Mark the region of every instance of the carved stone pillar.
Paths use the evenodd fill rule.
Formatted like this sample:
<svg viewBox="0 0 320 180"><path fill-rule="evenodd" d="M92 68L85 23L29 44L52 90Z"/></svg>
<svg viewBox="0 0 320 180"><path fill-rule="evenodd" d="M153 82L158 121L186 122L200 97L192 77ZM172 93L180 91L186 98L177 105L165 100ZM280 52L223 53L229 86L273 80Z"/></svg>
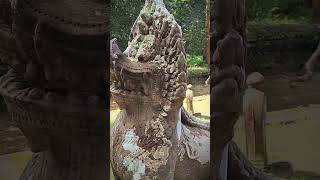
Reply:
<svg viewBox="0 0 320 180"><path fill-rule="evenodd" d="M252 163L245 157L237 146L232 140L234 131L234 126L242 110L242 97L244 89L245 76L244 65L246 57L246 33L245 0L211 0L211 19L212 23L211 36L211 52L213 57L211 67L211 118L211 126L213 129L211 135L211 148L213 152L211 155L211 165L213 170L211 179L216 180L239 180L260 179L265 180L279 179L260 170L254 167Z"/></svg>
<svg viewBox="0 0 320 180"><path fill-rule="evenodd" d="M108 46L108 18L107 12L108 4L103 0L18 0L14 6L16 14L13 19L13 33L8 36L14 39L11 52L5 51L9 56L1 54L2 66L9 66L9 70L0 77L0 90L3 95L12 119L21 130L27 138L31 149L34 153L33 157L25 169L20 179L25 180L86 180L93 179L98 180L107 179L109 170L107 160L107 126L106 107L109 102L105 100L107 78L106 74L107 66L106 61Z"/></svg>
<svg viewBox="0 0 320 180"><path fill-rule="evenodd" d="M228 145L233 136L233 127L238 118L241 111L242 99L242 94L244 87L245 74L244 70L245 50L246 46L245 42L245 5L244 0L213 0L211 5L212 21L212 38L211 36L212 50L211 79L211 125L213 129L212 138L212 165L214 170L213 179L216 180L227 180L228 154Z"/></svg>

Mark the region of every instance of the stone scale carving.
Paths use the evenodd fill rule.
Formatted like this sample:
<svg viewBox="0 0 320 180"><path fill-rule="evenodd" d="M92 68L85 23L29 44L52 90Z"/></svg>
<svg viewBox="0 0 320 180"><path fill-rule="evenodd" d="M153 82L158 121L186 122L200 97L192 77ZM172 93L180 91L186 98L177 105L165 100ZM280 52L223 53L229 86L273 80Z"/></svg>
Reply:
<svg viewBox="0 0 320 180"><path fill-rule="evenodd" d="M255 168L249 160L243 155L241 151L234 142L232 142L234 126L242 110L242 98L245 85L245 72L244 65L246 57L246 30L245 0L211 0L211 32L210 36L212 61L211 68L210 82L211 90L211 125L213 129L211 134L212 138L211 147L212 151L211 158L211 164L213 171L212 180L232 180L237 179L241 180L254 179L277 179L276 177L266 174L262 170Z"/></svg>
<svg viewBox="0 0 320 180"><path fill-rule="evenodd" d="M27 138L31 150L34 154L21 176L20 180L86 180L91 179L100 180L108 178L108 170L107 156L109 148L107 148L107 127L106 106L108 102L105 98L105 82L110 77L106 77L106 52L108 37L107 33L108 27L108 2L101 0L47 0L43 1L37 0L17 0L6 4L6 8L11 9L11 16L1 16L0 38L4 41L0 47L1 70L0 85L0 91L4 98L13 121L21 130Z"/></svg>
<svg viewBox="0 0 320 180"><path fill-rule="evenodd" d="M117 45L115 39L111 41L111 75L112 79L111 92L114 99L122 110L117 118L112 131L111 152L111 161L115 178L124 180L131 179L179 179L183 180L204 179L209 179L210 141L209 124L202 123L190 116L182 107L187 88L186 61L186 54L183 41L181 28L166 8L162 0L146 0L144 6L131 31L130 41L126 50L122 52Z"/></svg>
<svg viewBox="0 0 320 180"><path fill-rule="evenodd" d="M212 178L216 180L227 179L228 159L228 147L233 135L233 127L238 118L241 111L242 97L242 92L244 88L245 74L244 70L245 48L245 41L244 37L245 29L245 17L244 0L233 1L235 0L213 0L211 5L212 7L212 31L211 44L213 59L211 66L210 84L211 86L211 118L213 129L212 148L213 152L212 154L214 174Z"/></svg>

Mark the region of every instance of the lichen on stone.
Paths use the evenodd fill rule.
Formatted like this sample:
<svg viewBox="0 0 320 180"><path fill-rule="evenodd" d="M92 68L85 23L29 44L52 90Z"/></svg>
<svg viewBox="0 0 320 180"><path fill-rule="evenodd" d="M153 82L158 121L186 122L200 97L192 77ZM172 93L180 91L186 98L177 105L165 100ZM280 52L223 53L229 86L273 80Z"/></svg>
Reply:
<svg viewBox="0 0 320 180"><path fill-rule="evenodd" d="M209 163L210 151L210 141L210 133L207 131L203 130L199 130L198 134L184 126L183 130L184 134L183 141L182 141L185 146L185 152L186 150L188 156L190 159L194 159L201 163L201 164L205 164Z"/></svg>
<svg viewBox="0 0 320 180"><path fill-rule="evenodd" d="M122 144L123 148L128 151L129 151L134 155L138 154L141 150L141 149L137 144L137 143L139 139L139 137L135 135L134 131L135 130L131 129L125 134L125 138Z"/></svg>
<svg viewBox="0 0 320 180"><path fill-rule="evenodd" d="M136 49L137 47L137 51L135 57L137 59L141 56L145 55L145 54L149 53L151 54L153 50L154 43L155 39L155 36L153 35L146 35L142 37L143 39L141 43L137 44Z"/></svg>
<svg viewBox="0 0 320 180"><path fill-rule="evenodd" d="M164 135L164 129L161 123L157 122L155 126L154 121L148 121L150 125L146 126L146 131L148 131L147 127L153 129L154 127L157 131L156 135L155 140L161 140L162 144L161 144L156 147L152 147L151 150L147 150L142 147L139 147L137 144L139 140L139 136L136 135L134 131L136 129L129 129L124 136L124 140L121 146L126 150L130 152L127 156L124 157L122 164L126 167L128 171L132 172L134 177L137 179L141 179L141 176L145 174L146 169L151 172L154 172L151 174L157 173L160 167L166 165L169 155L169 151L171 146L171 142Z"/></svg>
<svg viewBox="0 0 320 180"><path fill-rule="evenodd" d="M176 115L172 116L173 112L178 111L175 107L180 103L182 104L186 89L186 54L183 45L181 28L177 23L174 18L167 10L164 5L162 0L147 0L145 5L141 12L132 29L132 38L127 47L125 54L129 57L131 61L148 62L148 64L155 64L158 69L154 72L157 76L160 85L155 91L160 94L160 107L154 114L153 118L149 120L144 120L146 124L142 130L137 132L141 133L136 136L135 129L127 130L124 136L123 146L124 150L129 151L129 154L123 159L123 163L128 170L134 174L140 175L143 180L152 176L157 176L162 169L161 168L167 169L170 165L168 163L171 149L175 144L173 145L170 138L172 138L171 133L177 134L179 141L182 134L181 121L177 129L173 128L171 132L168 131L168 124L171 117L179 118ZM128 160L137 163L138 168L130 164ZM141 172L143 168L146 172Z"/></svg>
<svg viewBox="0 0 320 180"><path fill-rule="evenodd" d="M152 17L154 12L155 12L156 8L156 4L153 2L151 3L146 3L144 7L143 8L140 13L140 17L145 21L148 22L152 21Z"/></svg>
<svg viewBox="0 0 320 180"><path fill-rule="evenodd" d="M128 169L126 170L133 172L133 180L138 180L142 179L142 177L145 173L145 165L142 161L129 156L128 156L126 157L125 157L123 161L123 165Z"/></svg>

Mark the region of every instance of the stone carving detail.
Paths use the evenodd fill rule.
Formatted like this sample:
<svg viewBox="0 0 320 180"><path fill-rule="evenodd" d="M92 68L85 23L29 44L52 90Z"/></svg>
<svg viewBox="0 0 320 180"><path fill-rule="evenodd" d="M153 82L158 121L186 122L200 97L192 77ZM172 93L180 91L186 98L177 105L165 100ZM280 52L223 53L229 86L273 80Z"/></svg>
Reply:
<svg viewBox="0 0 320 180"><path fill-rule="evenodd" d="M187 111L192 114L194 114L193 103L193 95L194 97L193 93L192 86L190 83L187 87L186 95L186 99Z"/></svg>
<svg viewBox="0 0 320 180"><path fill-rule="evenodd" d="M305 63L304 68L305 72L304 75L296 77L291 81L306 81L311 79L314 74L314 70L317 65L319 64L320 60L320 43L319 41L317 48L313 53L307 62Z"/></svg>
<svg viewBox="0 0 320 180"><path fill-rule="evenodd" d="M0 91L5 100L12 119L28 139L30 149L34 152L34 156L22 174L20 180L65 179L75 180L98 179L104 179L108 177L107 153L108 149L106 143L107 131L106 127L107 121L105 105L109 102L104 99L106 90L104 86L106 79L106 51L108 38L107 33L108 26L107 5L105 1L89 0L72 1L74 0L60 1L18 0L12 4L12 31L9 25L5 26L0 23L0 38L4 40L6 46L0 46L1 69L8 70L1 73L0 82Z"/></svg>
<svg viewBox="0 0 320 180"><path fill-rule="evenodd" d="M234 125L242 111L242 96L245 86L245 75L244 64L246 57L246 35L245 0L211 0L211 31L210 38L212 58L210 81L211 89L211 125L214 127L211 134L212 138L211 149L212 147L211 161L211 165L213 169L212 180L255 179L279 179L271 175L269 175L254 167L252 163L245 157L235 143L232 142Z"/></svg>
<svg viewBox="0 0 320 180"><path fill-rule="evenodd" d="M186 55L182 38L182 32L180 27L166 8L162 0L146 0L144 6L132 28L128 47L123 53L117 45L115 39L111 41L111 82L111 92L114 99L122 110L116 121L112 131L111 152L111 162L116 179L209 179L209 157L210 151L209 144L210 140L209 125L200 122L189 115L182 107L187 88L186 65Z"/></svg>
<svg viewBox="0 0 320 180"><path fill-rule="evenodd" d="M213 129L212 147L213 151L211 155L212 159L212 164L214 171L213 179L217 180L223 179L227 179L227 172L228 158L227 154L228 150L228 145L233 136L233 127L241 112L242 94L244 88L245 76L244 68L245 52L245 7L244 0L213 0L211 6L211 18L212 23L211 28L211 44L213 60L211 67L210 83L211 87L211 118Z"/></svg>

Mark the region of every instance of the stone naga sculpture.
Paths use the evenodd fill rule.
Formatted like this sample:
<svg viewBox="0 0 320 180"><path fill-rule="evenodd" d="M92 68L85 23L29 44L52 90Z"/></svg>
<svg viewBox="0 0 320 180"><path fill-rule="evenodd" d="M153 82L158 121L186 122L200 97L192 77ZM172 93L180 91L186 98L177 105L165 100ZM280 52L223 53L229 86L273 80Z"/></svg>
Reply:
<svg viewBox="0 0 320 180"><path fill-rule="evenodd" d="M179 179L183 180L204 179L209 179L209 165L210 151L209 144L210 140L209 125L202 123L190 116L182 107L187 88L186 61L186 55L182 38L182 31L172 15L168 12L162 0L146 0L143 8L131 31L131 39L126 50L122 53L115 40L111 40L111 78L111 92L114 99L122 110L117 118L112 130L111 151L111 161L115 178L124 180L131 179Z"/></svg>
<svg viewBox="0 0 320 180"><path fill-rule="evenodd" d="M212 0L212 31L211 44L213 60L211 67L210 83L211 87L211 121L213 128L213 141L212 146L213 152L212 156L213 160L214 180L227 179L226 171L227 167L226 160L227 162L228 144L233 136L233 127L240 114L242 101L241 100L245 79L244 65L245 55L245 40L242 33L245 33L245 21L244 0Z"/></svg>
<svg viewBox="0 0 320 180"><path fill-rule="evenodd" d="M210 38L212 59L210 80L211 92L211 125L213 129L211 134L212 140L211 147L212 151L211 158L211 164L213 171L212 180L232 180L237 179L241 180L258 179L278 179L270 175L268 175L259 169L255 168L251 162L243 155L241 151L234 142L232 142L234 126L238 118L242 111L242 96L245 86L245 73L244 64L246 57L246 35L245 0L211 0L211 31Z"/></svg>
<svg viewBox="0 0 320 180"><path fill-rule="evenodd" d="M320 63L320 42L319 42L317 47L315 51L313 53L309 59L305 64L303 70L304 68L305 73L302 75L297 77L290 81L290 82L295 81L307 81L311 79L314 74L314 70L316 66Z"/></svg>
<svg viewBox="0 0 320 180"><path fill-rule="evenodd" d="M105 83L108 78L106 71L107 64L106 57L107 40L108 20L107 10L108 4L103 0L19 0L12 3L12 18L9 22L13 22L11 31L10 24L0 27L0 38L4 41L0 47L1 68L0 91L4 98L12 119L28 139L30 149L34 154L21 176L20 180L87 180L91 179L100 180L109 178L108 171L107 154L109 149L106 141L107 135L106 98L106 93Z"/></svg>

